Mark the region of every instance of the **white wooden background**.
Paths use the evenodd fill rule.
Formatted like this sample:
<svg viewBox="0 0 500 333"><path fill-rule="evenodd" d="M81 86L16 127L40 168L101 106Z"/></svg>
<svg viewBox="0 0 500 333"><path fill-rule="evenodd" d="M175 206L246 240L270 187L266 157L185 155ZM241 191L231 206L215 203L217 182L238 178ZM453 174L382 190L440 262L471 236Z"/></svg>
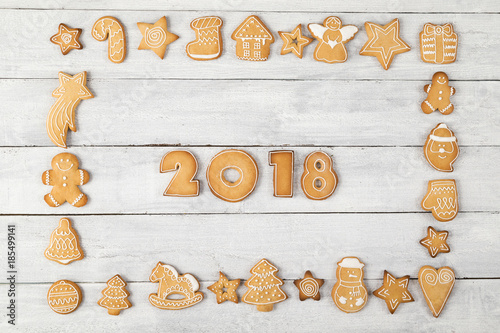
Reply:
<svg viewBox="0 0 500 333"><path fill-rule="evenodd" d="M342 330L366 331L479 332L496 331L500 323L499 177L497 169L500 162L500 82L500 4L497 0L437 1L299 1L229 0L195 1L123 1L3 0L0 4L0 187L0 266L6 267L6 225L17 225L18 294L17 329L22 332L138 332L156 331L231 332L249 331L298 332ZM41 183L40 176L60 149L53 146L45 131L45 117L54 100L50 93L58 86L57 71L73 74L88 70L88 85L96 98L83 101L77 109L78 133L69 133L69 151L79 157L82 167L90 172L91 181L81 189L91 198L85 207L49 208L41 198L51 189ZM335 281L336 262L346 255L357 256L366 264L365 281L370 292L380 286L384 268L399 276L409 274L413 279L409 287L416 301L402 306L391 316L383 301L371 295L363 311L347 315L336 308L329 294ZM230 278L250 278L249 269L264 256L279 267L289 298L269 313L260 313L245 303L216 305L215 295L206 289L223 270ZM361 30L347 46L349 57L347 63L330 65L312 60L315 43L306 48L302 61L292 55L281 56L278 30L290 31L299 23L321 22L329 15L339 15L345 24L356 24ZM209 192L204 174L208 161L217 151L234 147L245 149L254 156L262 172L255 192L241 203L226 203ZM174 265L181 273L190 272L199 278L206 300L184 311L162 311L151 306L146 298L158 288L147 279L158 260ZM161 196L171 176L157 172L162 155L181 146L195 153L200 164L201 195L196 198L174 198ZM357 55L366 38L364 21L386 23L397 16L401 22L401 36L413 49L396 57L389 71L384 71L375 58ZM306 199L298 183L305 155L318 148L331 154L340 180L334 196L320 203ZM250 14L259 15L276 36L269 61L261 63L238 61L230 34ZM459 36L458 61L444 67L421 62L417 36L426 22L453 24ZM185 56L185 45L195 37L188 23L203 15L219 15L223 20L224 53L218 61L197 62ZM415 278L421 265L450 266L455 270L457 282L445 310L437 320L431 315ZM429 130L443 120L456 132L462 151L451 175L435 171L426 162L421 149ZM419 207L429 180L451 177L457 180L461 212L451 223L439 223ZM71 217L86 257L65 267L43 257L43 252L61 216ZM126 27L128 52L124 63L116 65L107 60L107 43L95 42L89 32L95 20L103 15L115 15ZM296 150L295 195L290 199L272 197L272 168L268 166L267 151L283 147ZM453 115L423 114L419 105L425 97L423 87L437 70L446 70L456 90ZM169 46L163 62L152 51L137 51L141 36L135 22L153 22L166 14L170 31L181 37ZM53 313L45 302L48 286L60 278L78 282L85 297L79 309L66 317ZM129 283L133 307L114 318L96 304L106 280L119 272ZM61 22L84 29L81 38L84 48L62 56L57 46L48 42ZM429 225L450 231L451 252L432 259L419 243ZM293 282L309 269L325 281L321 301L300 302ZM6 324L7 286L4 276L0 283L0 331L13 328Z"/></svg>

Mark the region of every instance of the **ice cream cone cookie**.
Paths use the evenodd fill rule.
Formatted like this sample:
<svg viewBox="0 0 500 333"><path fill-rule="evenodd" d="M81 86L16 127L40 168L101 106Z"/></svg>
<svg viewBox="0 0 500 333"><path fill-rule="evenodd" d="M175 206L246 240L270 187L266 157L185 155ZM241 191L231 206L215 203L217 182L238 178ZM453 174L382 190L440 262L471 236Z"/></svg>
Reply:
<svg viewBox="0 0 500 333"><path fill-rule="evenodd" d="M84 48L79 41L79 36L81 35L82 29L70 29L66 24L61 23L58 29L58 33L54 35L50 38L50 41L55 44L60 46L61 51L63 55L65 55L74 49L78 50Z"/></svg>
<svg viewBox="0 0 500 333"><path fill-rule="evenodd" d="M449 80L447 75L443 72L438 72L433 75L432 79L432 83L424 86L424 90L428 95L424 102L422 102L421 107L422 111L427 114L431 113L436 110L439 110L443 115L447 115L453 112L454 107L450 100L450 96L454 95L455 91L454 87L449 86Z"/></svg>
<svg viewBox="0 0 500 333"><path fill-rule="evenodd" d="M223 42L221 36L221 27L223 24L221 18L214 16L209 16L205 17L201 17L196 19L191 22L190 27L196 32L196 40L193 41L187 44L186 49L187 54L191 59L198 60L211 60L219 58L222 54Z"/></svg>
<svg viewBox="0 0 500 333"><path fill-rule="evenodd" d="M51 234L49 247L45 250L44 254L46 258L64 265L70 264L71 262L83 259L84 255L79 243L79 239L76 231L72 228L70 220L67 218L60 218L59 225Z"/></svg>
<svg viewBox="0 0 500 333"><path fill-rule="evenodd" d="M297 57L302 58L303 54L303 50L305 46L309 45L314 39L307 37L302 34L301 24L299 24L292 32L288 32L278 31L279 36L283 39L283 45L281 51L281 55L284 55L293 52Z"/></svg>
<svg viewBox="0 0 500 333"><path fill-rule="evenodd" d="M438 171L449 172L453 172L453 164L457 158L460 152L457 139L452 131L444 123L440 123L434 128L428 136L424 146L424 153L427 160L432 167Z"/></svg>
<svg viewBox="0 0 500 333"><path fill-rule="evenodd" d="M151 50L159 57L163 59L168 45L173 42L180 37L172 33L167 30L167 20L165 16L153 24L139 22L137 25L143 37L138 48L140 50Z"/></svg>
<svg viewBox="0 0 500 333"><path fill-rule="evenodd" d="M409 274L400 278L396 278L388 272L384 271L383 285L378 289L373 292L374 296L385 300L387 307L392 315L401 303L413 302L414 300L411 294L408 290L408 286L410 278Z"/></svg>
<svg viewBox="0 0 500 333"><path fill-rule="evenodd" d="M339 264L336 271L337 281L332 290L331 296L336 306L341 310L347 313L352 313L360 311L366 304L368 294L363 279L364 274L363 270L364 264L357 257L346 257L336 264Z"/></svg>
<svg viewBox="0 0 500 333"><path fill-rule="evenodd" d="M314 52L314 59L318 61L322 61L326 63L338 63L345 62L348 57L347 51L345 45L348 41L352 40L358 31L357 27L353 25L342 25L342 22L340 18L331 15L324 20L323 25L319 24L309 24L308 28L311 33L318 41L317 45Z"/></svg>

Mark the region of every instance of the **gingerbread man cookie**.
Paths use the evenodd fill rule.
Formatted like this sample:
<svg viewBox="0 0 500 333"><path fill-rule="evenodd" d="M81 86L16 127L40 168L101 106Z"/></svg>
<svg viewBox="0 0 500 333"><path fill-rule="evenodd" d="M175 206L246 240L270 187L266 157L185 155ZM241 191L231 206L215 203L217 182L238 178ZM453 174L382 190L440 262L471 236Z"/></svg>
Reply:
<svg viewBox="0 0 500 333"><path fill-rule="evenodd" d="M450 100L450 96L454 95L456 91L455 91L454 87L449 86L449 80L447 74L443 72L436 72L432 78L432 83L424 86L424 90L428 95L424 102L422 103L421 107L423 112L427 114L431 113L436 110L439 110L443 115L447 115L453 112L454 107Z"/></svg>
<svg viewBox="0 0 500 333"><path fill-rule="evenodd" d="M428 136L424 146L424 153L427 160L432 167L439 171L448 172L453 172L453 167L452 165L458 157L460 151L458 146L457 139L452 131L444 123L440 123L434 128Z"/></svg>
<svg viewBox="0 0 500 333"><path fill-rule="evenodd" d="M324 283L323 279L315 279L313 275L309 270L304 273L304 278L295 280L294 281L295 286L299 289L299 297L301 301L303 301L310 298L316 301L320 300L320 294L319 290Z"/></svg>
<svg viewBox="0 0 500 333"><path fill-rule="evenodd" d="M78 169L79 165L78 159L75 155L68 153L62 153L55 156L51 161L52 170L45 171L42 175L42 182L46 185L54 186L51 192L45 195L44 199L47 204L52 207L57 207L67 201L72 205L76 207L83 207L87 202L87 196L81 192L78 186L86 184L89 180L89 175L86 170Z"/></svg>
<svg viewBox="0 0 500 333"><path fill-rule="evenodd" d="M228 300L238 304L238 296L236 291L240 284L240 279L232 280L228 280L224 273L219 272L219 280L215 283L206 288L216 294L217 303L220 304Z"/></svg>

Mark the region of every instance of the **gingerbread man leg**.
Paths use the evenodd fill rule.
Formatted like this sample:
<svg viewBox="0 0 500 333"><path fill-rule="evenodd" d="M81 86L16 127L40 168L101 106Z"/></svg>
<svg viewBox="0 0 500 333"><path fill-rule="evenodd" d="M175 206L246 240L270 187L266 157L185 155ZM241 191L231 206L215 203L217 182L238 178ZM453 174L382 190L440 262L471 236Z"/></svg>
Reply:
<svg viewBox="0 0 500 333"><path fill-rule="evenodd" d="M428 99L427 99L421 104L421 108L424 113L429 114L433 112L436 108L430 103Z"/></svg>
<svg viewBox="0 0 500 333"><path fill-rule="evenodd" d="M44 196L44 199L47 204L52 207L57 207L64 203L66 200L66 199L63 194L58 192L53 189L52 191Z"/></svg>
<svg viewBox="0 0 500 333"><path fill-rule="evenodd" d="M449 103L446 107L437 109L444 115L447 115L453 112L454 108L454 105L451 103Z"/></svg>
<svg viewBox="0 0 500 333"><path fill-rule="evenodd" d="M86 195L80 191L78 187L76 185L74 190L73 188L67 195L66 200L72 205L76 207L81 207L85 205L87 203L88 199Z"/></svg>

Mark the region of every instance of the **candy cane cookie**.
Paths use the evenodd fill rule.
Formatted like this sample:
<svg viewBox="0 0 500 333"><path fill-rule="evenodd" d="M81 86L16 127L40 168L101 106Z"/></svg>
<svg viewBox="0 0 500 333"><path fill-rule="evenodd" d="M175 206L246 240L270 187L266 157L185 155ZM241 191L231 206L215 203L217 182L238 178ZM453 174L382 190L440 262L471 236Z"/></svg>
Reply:
<svg viewBox="0 0 500 333"><path fill-rule="evenodd" d="M100 41L104 41L108 38L108 59L115 63L120 63L124 61L126 53L126 39L123 25L116 18L109 16L104 16L97 20L94 24L92 31L92 35L96 40Z"/></svg>

